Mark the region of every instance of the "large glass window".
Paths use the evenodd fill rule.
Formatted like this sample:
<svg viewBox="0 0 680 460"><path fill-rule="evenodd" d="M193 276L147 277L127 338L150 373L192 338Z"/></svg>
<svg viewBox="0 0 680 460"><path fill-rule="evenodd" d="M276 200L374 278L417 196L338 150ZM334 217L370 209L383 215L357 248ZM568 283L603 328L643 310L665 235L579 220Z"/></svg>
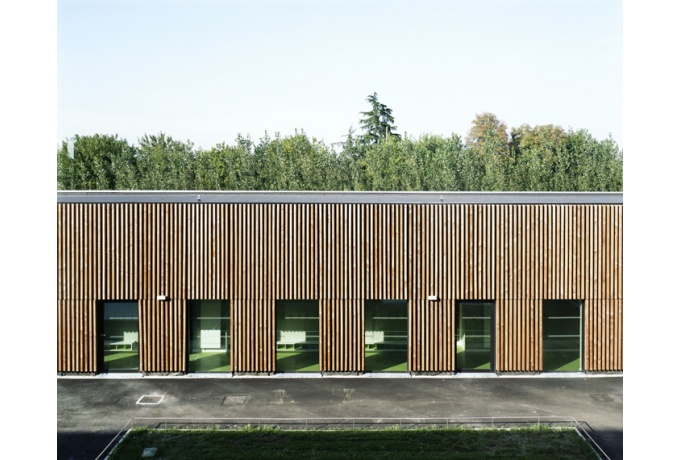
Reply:
<svg viewBox="0 0 680 460"><path fill-rule="evenodd" d="M493 370L494 340L493 330L494 318L494 303L485 301L463 301L457 303L456 320L456 371L486 371Z"/></svg>
<svg viewBox="0 0 680 460"><path fill-rule="evenodd" d="M317 301L299 300L278 300L276 304L276 370L284 372L310 372L319 371L319 307Z"/></svg>
<svg viewBox="0 0 680 460"><path fill-rule="evenodd" d="M543 371L580 371L582 364L582 302L575 300L546 300L543 304Z"/></svg>
<svg viewBox="0 0 680 460"><path fill-rule="evenodd" d="M231 372L230 359L230 312L228 300L191 300L189 304L190 317L189 334L189 356L188 371L193 372Z"/></svg>
<svg viewBox="0 0 680 460"><path fill-rule="evenodd" d="M367 300L365 304L365 371L404 372L408 370L408 304L406 300Z"/></svg>
<svg viewBox="0 0 680 460"><path fill-rule="evenodd" d="M101 304L100 318L101 318L100 348L102 360L102 368L104 372L114 371L139 371L139 322L138 303L126 301L106 301Z"/></svg>

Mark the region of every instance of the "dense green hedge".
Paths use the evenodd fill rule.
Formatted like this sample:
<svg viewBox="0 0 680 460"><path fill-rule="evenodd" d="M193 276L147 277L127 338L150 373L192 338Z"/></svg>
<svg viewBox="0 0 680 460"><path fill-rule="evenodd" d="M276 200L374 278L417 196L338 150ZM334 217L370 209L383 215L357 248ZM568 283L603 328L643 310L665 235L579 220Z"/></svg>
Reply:
<svg viewBox="0 0 680 460"><path fill-rule="evenodd" d="M458 136L423 135L416 139L405 135L401 138L391 137L372 144L350 134L342 146L332 147L300 132L287 136L266 136L257 143L240 135L233 144L221 143L207 150L194 148L193 143L178 141L165 134L145 135L134 145L116 135L99 134L88 136L75 136L72 159L66 140L58 151L57 187L61 190L360 190L389 191L623 191L623 154L613 139L597 140L584 130L566 132L550 125L531 128L523 125L506 138L491 133L484 139L466 143Z"/></svg>

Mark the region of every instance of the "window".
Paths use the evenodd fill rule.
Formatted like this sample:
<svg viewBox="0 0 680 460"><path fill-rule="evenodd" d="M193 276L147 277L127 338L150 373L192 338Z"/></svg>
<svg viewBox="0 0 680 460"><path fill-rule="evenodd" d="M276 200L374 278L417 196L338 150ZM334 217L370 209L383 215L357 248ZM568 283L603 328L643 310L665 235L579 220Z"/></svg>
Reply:
<svg viewBox="0 0 680 460"><path fill-rule="evenodd" d="M582 364L582 302L575 300L545 300L543 304L543 371L580 371Z"/></svg>
<svg viewBox="0 0 680 460"><path fill-rule="evenodd" d="M101 329L99 345L100 351L100 362L103 372L116 371L139 371L139 322L138 303L127 301L106 301L101 303L100 314Z"/></svg>
<svg viewBox="0 0 680 460"><path fill-rule="evenodd" d="M457 303L456 314L456 371L489 371L494 369L494 336L493 331L495 302L479 301L462 301Z"/></svg>
<svg viewBox="0 0 680 460"><path fill-rule="evenodd" d="M365 371L404 372L408 370L408 304L406 300L367 300L365 304Z"/></svg>
<svg viewBox="0 0 680 460"><path fill-rule="evenodd" d="M319 371L319 310L318 301L300 300L278 300L276 304L276 370L283 372L310 372Z"/></svg>
<svg viewBox="0 0 680 460"><path fill-rule="evenodd" d="M230 357L230 310L228 301L222 300L191 300L189 304L189 354L188 371L193 372L231 372Z"/></svg>

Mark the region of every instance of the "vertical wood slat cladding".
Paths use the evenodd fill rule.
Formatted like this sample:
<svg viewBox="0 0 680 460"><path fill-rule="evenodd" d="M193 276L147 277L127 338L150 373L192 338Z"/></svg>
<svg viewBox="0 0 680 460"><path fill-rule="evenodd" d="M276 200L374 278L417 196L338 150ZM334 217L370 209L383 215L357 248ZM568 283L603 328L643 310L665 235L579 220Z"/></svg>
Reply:
<svg viewBox="0 0 680 460"><path fill-rule="evenodd" d="M319 247L320 286L319 299L363 299L366 281L363 275L365 271L366 247L364 236L365 221L361 205L353 204L347 204L331 205L320 205L319 224L321 235Z"/></svg>
<svg viewBox="0 0 680 460"><path fill-rule="evenodd" d="M459 293L456 287L456 283L460 257L454 246L459 234L459 228L451 226L451 218L453 211L459 208L450 206L442 206L426 207L410 205L408 209L408 265L410 284L407 298L416 299L425 299L430 295L437 295L442 298L455 298Z"/></svg>
<svg viewBox="0 0 680 460"><path fill-rule="evenodd" d="M232 342L232 368L234 372L247 373L251 372L262 373L270 373L275 371L275 301L271 299L236 299L231 302Z"/></svg>
<svg viewBox="0 0 680 460"><path fill-rule="evenodd" d="M265 275L265 262L263 228L266 224L262 205L246 206L248 205L234 205L233 226L233 231L231 235L231 244L234 249L234 260L233 264L230 291L234 299L260 299L264 298L262 279Z"/></svg>
<svg viewBox="0 0 680 460"><path fill-rule="evenodd" d="M101 206L90 204L76 204L68 206L58 206L58 221L57 245L58 265L57 279L58 283L58 299L124 298L133 299L138 297L137 281L139 276L138 267L140 242L137 215L137 208L129 204L108 204Z"/></svg>
<svg viewBox="0 0 680 460"><path fill-rule="evenodd" d="M371 299L406 299L408 290L408 279L407 258L408 251L407 244L407 207L395 205L366 205L364 209L366 238L365 236L366 279L365 292L362 298Z"/></svg>
<svg viewBox="0 0 680 460"><path fill-rule="evenodd" d="M328 331L322 344L321 368L325 371L359 371L363 369L363 301L373 298L409 299L411 371L448 371L454 364L455 344L446 342L454 332L453 315L456 300L496 300L497 311L497 368L501 371L540 371L541 343L541 307L543 299L584 299L584 367L588 370L622 370L623 206L607 205L512 205L212 204L142 203L58 204L57 213L58 368L64 372L92 372L95 365L96 300L139 300L141 306L160 315L158 320L144 319L143 369L150 372L170 372L185 368L186 299L230 299L241 321L234 327L233 370L244 372L273 372L275 363L273 302L277 299L320 299L323 330ZM153 306L159 294L169 295L171 303ZM438 295L442 301L434 303L425 301L428 295Z"/></svg>
<svg viewBox="0 0 680 460"><path fill-rule="evenodd" d="M455 363L455 340L454 301L448 300L433 302L421 299L409 301L409 369L414 372L453 372Z"/></svg>
<svg viewBox="0 0 680 460"><path fill-rule="evenodd" d="M140 372L182 372L186 371L186 301L159 301L155 300L141 300L139 304L139 314L140 332L139 336Z"/></svg>
<svg viewBox="0 0 680 460"><path fill-rule="evenodd" d="M588 371L615 371L623 369L623 314L623 301L618 299L606 300L595 299L584 302L584 369Z"/></svg>
<svg viewBox="0 0 680 460"><path fill-rule="evenodd" d="M501 206L497 211L499 220L496 224L497 240L497 251L495 256L497 289L490 298L529 299L534 298L553 299L622 298L622 207L546 206L532 206Z"/></svg>
<svg viewBox="0 0 680 460"><path fill-rule="evenodd" d="M232 253L229 243L229 238L232 228L230 218L229 208L215 204L206 204L199 206L185 206L186 214L185 238L178 242L179 252L192 256L186 258L187 281L186 286L186 299L228 299L230 294L228 281L230 276L229 263Z"/></svg>
<svg viewBox="0 0 680 460"><path fill-rule="evenodd" d="M542 366L541 327L541 308L542 300L536 299L503 299L496 302L496 316L497 320L496 327L496 367L498 371L503 372L517 371L522 372L535 372L540 371Z"/></svg>
<svg viewBox="0 0 680 460"><path fill-rule="evenodd" d="M362 372L364 368L364 301L357 299L325 299L320 302L320 366L322 372Z"/></svg>
<svg viewBox="0 0 680 460"><path fill-rule="evenodd" d="M275 260L275 271L271 281L276 287L274 297L278 299L317 299L319 284L318 248L319 244L318 227L318 207L313 205L308 206L298 205L274 205L273 209L275 213L273 217L274 233L270 240L273 244L270 257Z"/></svg>
<svg viewBox="0 0 680 460"><path fill-rule="evenodd" d="M57 317L57 371L62 372L76 372L93 373L97 371L96 323L97 319L96 300L73 299L71 300L58 300L57 305L58 312Z"/></svg>
<svg viewBox="0 0 680 460"><path fill-rule="evenodd" d="M454 253L455 263L454 277L458 280L457 289L454 293L454 298L461 299L490 299L494 297L496 280L494 275L495 259L496 253L495 248L496 244L495 237L496 232L494 210L492 206L484 205L457 205L456 214L460 221L455 220L460 230Z"/></svg>

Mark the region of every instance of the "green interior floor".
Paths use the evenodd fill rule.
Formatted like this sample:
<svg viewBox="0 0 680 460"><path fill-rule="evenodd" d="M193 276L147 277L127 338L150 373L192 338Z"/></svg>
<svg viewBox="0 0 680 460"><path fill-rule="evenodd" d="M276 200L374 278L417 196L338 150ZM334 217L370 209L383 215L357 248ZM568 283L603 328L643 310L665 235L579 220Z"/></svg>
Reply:
<svg viewBox="0 0 680 460"><path fill-rule="evenodd" d="M189 372L230 372L231 370L229 355L223 350L219 351L209 352L199 352L190 354L189 361Z"/></svg>
<svg viewBox="0 0 680 460"><path fill-rule="evenodd" d="M276 370L283 372L316 372L320 371L318 350L308 351L276 351ZM381 372L408 372L406 351L401 350L365 351L365 370ZM229 356L224 350L215 352L206 352L192 353L189 358L189 372L231 372ZM127 370L134 371L139 369L139 353L135 351L106 351L104 355L104 362L106 370ZM543 371L579 372L581 368L581 359L572 354L558 353L544 353ZM456 354L456 369L469 370L491 370L491 365L488 353L474 354L469 352Z"/></svg>
<svg viewBox="0 0 680 460"><path fill-rule="evenodd" d="M550 371L577 372L581 370L581 357L572 353L548 352L544 351L543 370L546 371Z"/></svg>
<svg viewBox="0 0 680 460"><path fill-rule="evenodd" d="M139 369L139 355L138 351L104 351L104 364L105 370L114 371L118 370L125 371L135 371Z"/></svg>
<svg viewBox="0 0 680 460"><path fill-rule="evenodd" d="M284 372L317 372L320 370L319 361L319 350L299 350L297 351L277 351L276 356L276 370Z"/></svg>
<svg viewBox="0 0 680 460"><path fill-rule="evenodd" d="M280 372L316 372L320 371L318 350L311 351L277 351L276 371ZM388 350L386 351L366 351L365 356L365 370L377 372L408 372L406 351L400 350Z"/></svg>
<svg viewBox="0 0 680 460"><path fill-rule="evenodd" d="M491 350L473 351L467 350L456 353L456 370L460 371L461 370L491 370Z"/></svg>
<svg viewBox="0 0 680 460"><path fill-rule="evenodd" d="M406 350L380 350L378 351L365 351L365 371L391 372L408 372L407 358L407 354Z"/></svg>

